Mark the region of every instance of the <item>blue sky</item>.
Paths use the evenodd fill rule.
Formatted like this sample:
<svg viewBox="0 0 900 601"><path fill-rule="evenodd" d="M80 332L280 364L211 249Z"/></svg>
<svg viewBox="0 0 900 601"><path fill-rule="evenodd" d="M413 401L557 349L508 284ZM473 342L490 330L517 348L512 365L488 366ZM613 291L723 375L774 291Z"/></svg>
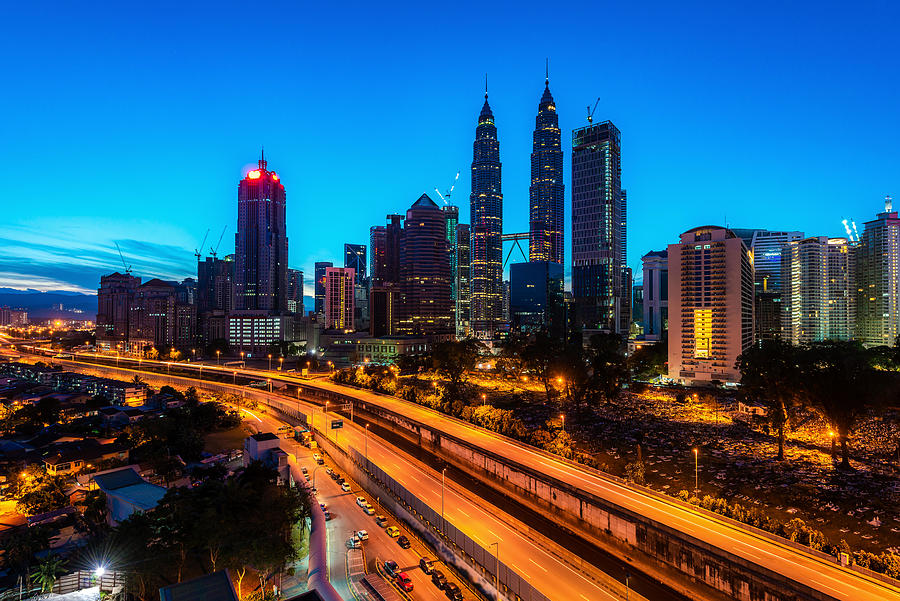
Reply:
<svg viewBox="0 0 900 601"><path fill-rule="evenodd" d="M884 194L900 195L900 74L897 2L864 2L850 4L833 2L681 3L368 3L14 3L4 8L4 93L0 95L0 206L0 287L93 290L101 274L122 267L113 242L118 241L138 276L185 277L195 272L192 253L208 227L213 241L227 224L220 253L233 251L237 182L265 145L267 158L286 186L291 264L309 274L315 260L340 260L343 242L368 242L368 229L388 213L405 211L421 193L448 186L457 170L463 171L453 198L467 217L472 142L486 71L501 142L505 232L527 231L529 164L534 117L543 87L544 57L551 59L551 89L557 102L566 152L567 260L570 255L570 131L585 123L586 106L601 98L594 119L611 119L622 132L622 180L629 193L628 264L638 268L641 255L676 240L680 232L701 224L800 229L811 235L840 235L840 218L869 219L882 208Z"/></svg>

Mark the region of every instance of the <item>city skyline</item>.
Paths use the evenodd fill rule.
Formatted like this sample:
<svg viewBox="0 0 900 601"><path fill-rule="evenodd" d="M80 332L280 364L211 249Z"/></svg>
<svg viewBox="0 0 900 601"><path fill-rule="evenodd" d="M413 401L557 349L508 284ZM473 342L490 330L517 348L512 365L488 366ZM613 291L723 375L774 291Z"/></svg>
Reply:
<svg viewBox="0 0 900 601"><path fill-rule="evenodd" d="M0 171L17 206L41 207L40 216L13 211L0 231L0 287L93 291L100 274L122 268L115 241L136 273L176 280L194 273L193 252L207 227L234 236L232 182L250 170L262 144L292 186L287 226L293 238L289 266L312 274L314 261L339 262L344 240L367 241L369 228L386 213L446 184L470 162L471 115L478 110L484 70L490 73L491 102L503 142L505 232L527 232L529 169L535 98L542 88L547 55L563 140L564 179L570 178L570 131L585 124L585 106L602 97L594 120L610 119L623 131L623 184L630 192L628 265L638 273L642 254L660 249L681 232L704 222L743 228L805 231L808 236L841 236L841 218L854 218L859 226L877 212L884 194L894 193L898 115L889 108L897 86L887 27L897 9L886 7L837 18L824 9L814 17L794 6L775 24L760 13L743 14L737 8L711 7L679 33L669 32L638 50L628 36L663 31L666 14L641 15L617 7L610 16L622 25L609 41L585 52L561 32L551 32L540 42L500 44L533 27L533 17L510 15L510 31L497 32L498 46L488 52L431 50L416 58L396 52L393 42L377 52L381 67L370 75L344 52L310 54L302 73L285 69L288 62L323 40L315 31L304 43L265 41L249 56L228 49L221 34L189 27L206 13L188 11L182 23L153 24L152 19L134 25L137 38L158 34L172 37L171 52L151 57L116 34L107 42L81 39L78 51L64 54L60 46L78 36L115 29L118 17L107 15L77 35L63 30L69 16L62 10L46 17L47 48L24 55L23 30L1 42L14 63L12 80L42 99L13 95L0 101L6 112L20 117L3 125ZM263 74L278 75L278 98L256 99L235 94L232 76L252 66ZM361 148L343 157L341 141L362 122L384 145L377 158ZM344 239L334 238L323 224L334 216L329 196L336 193L348 206ZM389 102L419 126L413 136L378 117ZM855 144L836 149L832 142L834 119L853 130ZM846 26L852 31L853 57L848 57L827 42ZM43 185L35 186L19 175L24 164L40 165ZM453 196L466 224L467 178L462 177ZM333 178L338 161L354 165L352 181ZM317 111L321 125L296 120L297 108ZM297 13L285 10L283 27L307 28ZM211 50L183 64L172 58L177 53L192 55L205 42ZM160 193L159 180L191 182L174 187L187 193ZM353 48L370 40L360 21L347 24L359 37ZM228 32L240 21L233 15L211 17ZM373 89L375 80L393 82L359 103L361 91ZM28 22L30 8L16 6L10 16ZM67 71L97 80L89 91ZM566 191L566 231L571 232L571 193ZM406 165L401 179L385 166L399 161ZM752 43L764 22L769 43ZM210 105L207 88L227 92ZM620 62L595 69L610 52ZM571 272L571 249L567 239L565 273ZM101 118L109 125L99 134L91 125ZM183 85L185 93L172 97L169 85ZM690 187L677 184L694 168ZM474 37L474 30L461 27L460 38ZM715 58L697 58L714 46ZM427 62L427 74L409 75ZM803 14L804 28L790 28ZM150 90L144 81L167 84ZM114 57L104 44L120 47ZM353 75L338 81L336 71ZM664 43L671 53L659 58Z"/></svg>

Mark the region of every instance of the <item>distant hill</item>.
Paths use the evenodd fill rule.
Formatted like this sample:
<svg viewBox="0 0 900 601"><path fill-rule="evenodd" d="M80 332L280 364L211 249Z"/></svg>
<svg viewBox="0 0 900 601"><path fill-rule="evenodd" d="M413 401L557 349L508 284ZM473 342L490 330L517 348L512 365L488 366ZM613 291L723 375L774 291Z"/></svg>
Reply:
<svg viewBox="0 0 900 601"><path fill-rule="evenodd" d="M0 288L0 306L8 306L12 308L26 310L30 320L51 319L87 319L92 321L96 319L97 301L96 295L85 294L68 291L52 291L22 290L7 288Z"/></svg>

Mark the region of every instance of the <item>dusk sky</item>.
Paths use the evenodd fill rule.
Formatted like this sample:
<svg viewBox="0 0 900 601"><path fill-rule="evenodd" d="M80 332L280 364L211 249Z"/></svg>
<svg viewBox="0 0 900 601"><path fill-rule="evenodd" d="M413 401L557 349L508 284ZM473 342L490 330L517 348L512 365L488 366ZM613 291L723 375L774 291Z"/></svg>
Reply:
<svg viewBox="0 0 900 601"><path fill-rule="evenodd" d="M453 198L467 223L472 145L486 74L500 141L506 232L527 232L531 136L544 78L545 56L550 58L550 85L559 110L566 161L566 255L570 262L570 130L586 124L586 108L600 98L594 120L611 119L622 132L622 182L628 193L628 263L639 273L641 255L675 241L681 232L702 224L801 230L810 235L842 235L841 218L854 218L860 226L882 209L885 194L900 196L900 10L896 1L846 3L833 2L679 3L566 2L538 3L163 3L6 3L0 49L5 60L0 108L0 171L3 220L0 224L0 287L95 291L100 275L121 268L114 241L141 278L197 276L192 252L210 227L206 251L227 225L219 254L233 253L238 181L265 148L266 158L285 183L291 267L305 270L309 295L314 261L342 261L342 243L368 243L369 226L383 224L386 213L404 212L424 191L434 198L462 171Z"/></svg>

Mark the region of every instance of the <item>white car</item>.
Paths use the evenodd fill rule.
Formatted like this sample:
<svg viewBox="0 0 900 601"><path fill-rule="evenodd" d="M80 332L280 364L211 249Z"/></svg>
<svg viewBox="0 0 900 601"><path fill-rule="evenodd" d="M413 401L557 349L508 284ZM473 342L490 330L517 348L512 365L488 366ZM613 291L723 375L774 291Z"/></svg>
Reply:
<svg viewBox="0 0 900 601"><path fill-rule="evenodd" d="M351 488L349 483L345 482L341 485L341 487L342 491L346 492L350 492Z"/></svg>
<svg viewBox="0 0 900 601"><path fill-rule="evenodd" d="M368 503L366 499L364 497L358 496L356 500L357 505L361 507L365 507Z"/></svg>
<svg viewBox="0 0 900 601"><path fill-rule="evenodd" d="M361 543L359 539L355 535L350 537L347 541L347 547L353 549L357 549L361 548Z"/></svg>
<svg viewBox="0 0 900 601"><path fill-rule="evenodd" d="M355 536L361 541L363 541L368 540L369 536L366 530L360 530L356 532Z"/></svg>

